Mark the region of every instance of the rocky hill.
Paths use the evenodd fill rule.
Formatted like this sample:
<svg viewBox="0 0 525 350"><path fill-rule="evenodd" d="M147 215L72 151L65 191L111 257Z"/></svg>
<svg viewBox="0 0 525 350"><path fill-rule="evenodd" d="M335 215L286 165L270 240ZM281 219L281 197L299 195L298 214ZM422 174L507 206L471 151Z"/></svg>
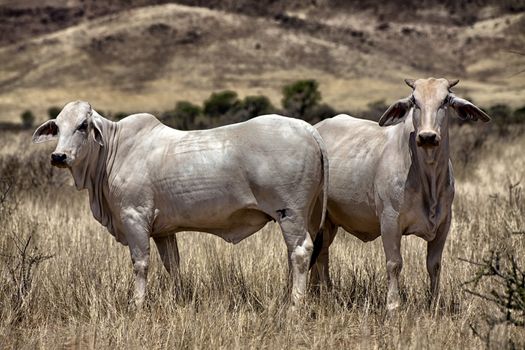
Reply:
<svg viewBox="0 0 525 350"><path fill-rule="evenodd" d="M7 0L0 3L0 121L17 121L22 110L30 109L37 113L39 119L46 119L47 107L78 99L88 100L98 109L106 111L161 111L172 107L177 100L188 100L199 103L213 91L229 88L238 91L240 95L265 94L278 106L282 85L297 79L311 78L319 80L324 101L342 110L357 111L376 99L390 101L409 93L401 80L406 77L442 76L462 79L457 91L483 105L502 103L518 106L525 104L525 74L517 74L525 68L525 18L523 6L519 1L478 1L473 5L468 1L438 3L433 1L405 2L401 9L393 0L380 3L332 0L304 2L300 1L283 2L267 0L215 1L211 0L183 1L176 3L119 0L107 2L72 0L19 1Z"/></svg>

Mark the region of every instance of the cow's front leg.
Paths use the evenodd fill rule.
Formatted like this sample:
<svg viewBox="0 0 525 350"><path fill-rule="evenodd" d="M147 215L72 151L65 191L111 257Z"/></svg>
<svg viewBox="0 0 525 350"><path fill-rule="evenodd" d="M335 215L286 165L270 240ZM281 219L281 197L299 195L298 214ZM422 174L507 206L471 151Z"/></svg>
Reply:
<svg viewBox="0 0 525 350"><path fill-rule="evenodd" d="M398 308L400 305L399 282L399 277L402 269L403 263L402 257L400 249L402 235L398 223L398 216L396 212L392 211L385 211L382 216L381 221L381 234L386 260L386 264L388 281L387 310L391 311Z"/></svg>
<svg viewBox="0 0 525 350"><path fill-rule="evenodd" d="M450 227L450 214L447 221L442 225L439 228L434 239L427 244L427 269L430 279L430 285L431 307L434 306L438 299L442 256L443 250Z"/></svg>
<svg viewBox="0 0 525 350"><path fill-rule="evenodd" d="M177 292L179 292L181 287L180 282L180 271L179 267L180 261L179 252L178 248L176 234L171 235L162 237L154 237L154 241L157 247L160 256L162 261L165 268L172 278L175 286L177 288Z"/></svg>
<svg viewBox="0 0 525 350"><path fill-rule="evenodd" d="M135 279L135 289L132 301L137 308L141 308L145 298L149 260L149 248L150 250L148 224L142 215L134 209L130 209L123 211L122 220L124 228L130 251Z"/></svg>

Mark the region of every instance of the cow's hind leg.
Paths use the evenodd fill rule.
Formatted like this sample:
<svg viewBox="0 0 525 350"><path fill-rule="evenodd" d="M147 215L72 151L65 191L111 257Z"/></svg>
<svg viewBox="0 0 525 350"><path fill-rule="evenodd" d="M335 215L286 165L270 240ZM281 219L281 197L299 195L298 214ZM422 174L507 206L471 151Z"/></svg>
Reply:
<svg viewBox="0 0 525 350"><path fill-rule="evenodd" d="M322 239L319 243L321 246L316 261L312 261L313 265L311 268L310 277L310 285L313 291L317 291L323 287L331 288L331 282L329 274L329 248L335 237L337 230L336 226L327 218L320 233L322 235ZM314 250L318 248L315 246Z"/></svg>
<svg viewBox="0 0 525 350"><path fill-rule="evenodd" d="M180 274L180 261L179 252L178 248L176 234L171 235L162 237L154 237L154 241L156 245L161 259L165 268L172 278L177 292L180 292L181 283Z"/></svg>
<svg viewBox="0 0 525 350"><path fill-rule="evenodd" d="M431 307L437 302L439 293L439 287L441 267L442 254L443 250L449 230L450 226L450 218L446 223L441 226L438 231L434 240L429 242L427 246L427 269L430 279L430 285Z"/></svg>
<svg viewBox="0 0 525 350"><path fill-rule="evenodd" d="M281 228L287 248L289 265L289 274L291 274L291 299L293 306L298 305L303 298L306 291L308 272L309 265L313 249L313 244L309 233L308 232L307 221L304 215L300 212L295 211L291 209L284 209L279 211L279 224Z"/></svg>

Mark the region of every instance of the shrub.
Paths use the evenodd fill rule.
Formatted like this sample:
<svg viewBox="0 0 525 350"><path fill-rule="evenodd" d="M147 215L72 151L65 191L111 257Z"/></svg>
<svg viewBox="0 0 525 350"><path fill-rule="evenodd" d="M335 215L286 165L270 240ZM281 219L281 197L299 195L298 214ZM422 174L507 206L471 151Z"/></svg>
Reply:
<svg viewBox="0 0 525 350"><path fill-rule="evenodd" d="M229 90L225 90L217 93L212 93L210 97L204 101L203 113L207 116L215 118L222 116L229 112L232 109L240 104L237 93L233 91Z"/></svg>
<svg viewBox="0 0 525 350"><path fill-rule="evenodd" d="M284 86L283 91L282 105L288 116L298 118L304 118L321 100L321 94L318 88L319 86L317 81L313 80L300 80L291 84Z"/></svg>
<svg viewBox="0 0 525 350"><path fill-rule="evenodd" d="M162 122L171 127L184 130L188 130L194 128L195 120L202 112L200 107L187 101L180 101L177 102L174 110L163 113L160 118Z"/></svg>
<svg viewBox="0 0 525 350"><path fill-rule="evenodd" d="M496 127L500 135L503 136L508 134L508 130L507 126L511 123L511 117L512 113L510 107L506 105L502 104L497 104L490 107L487 111L488 115L492 117L492 121Z"/></svg>
<svg viewBox="0 0 525 350"><path fill-rule="evenodd" d="M270 100L266 96L260 95L255 96L246 96L243 100L241 104L242 110L245 111L246 116L246 120L253 118L257 116L276 112L276 108L272 104Z"/></svg>
<svg viewBox="0 0 525 350"><path fill-rule="evenodd" d="M523 107L516 109L513 113L513 122L516 123L525 123L525 106L521 106Z"/></svg>
<svg viewBox="0 0 525 350"><path fill-rule="evenodd" d="M304 119L309 122L313 124L314 124L323 120L327 118L331 118L337 114L337 112L334 108L327 104L321 104L312 108L307 114Z"/></svg>
<svg viewBox="0 0 525 350"><path fill-rule="evenodd" d="M493 307L484 312L483 319L487 326L483 331L479 324L470 324L471 328L475 335L485 341L487 348L493 348L502 346L513 349L520 348L524 344L516 344L513 339L507 339L505 344L499 344L492 339L492 332L498 325L505 324L517 327L525 327L525 269L518 261L515 255L511 253L503 253L499 251L491 250L490 256L486 257L480 262L471 261L463 259L478 268L474 278L464 284L472 288L466 288L466 292L487 302ZM480 287L483 283L485 288Z"/></svg>
<svg viewBox="0 0 525 350"><path fill-rule="evenodd" d="M31 110L25 110L21 115L21 119L23 127L27 128L31 128L32 127L35 120L35 117Z"/></svg>
<svg viewBox="0 0 525 350"><path fill-rule="evenodd" d="M60 108L56 106L51 106L53 107L48 108L47 112L50 119L52 119L56 118L61 111L61 109Z"/></svg>

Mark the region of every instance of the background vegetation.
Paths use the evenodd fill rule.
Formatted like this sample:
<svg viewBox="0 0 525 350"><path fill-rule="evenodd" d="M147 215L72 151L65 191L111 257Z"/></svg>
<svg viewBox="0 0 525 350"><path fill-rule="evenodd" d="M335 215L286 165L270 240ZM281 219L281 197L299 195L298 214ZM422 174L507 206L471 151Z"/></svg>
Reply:
<svg viewBox="0 0 525 350"><path fill-rule="evenodd" d="M200 106L188 101L177 101L173 109L159 112L153 112L163 123L176 129L185 130L205 129L245 121L260 115L275 113L304 120L313 124L330 117L343 113L362 118L377 121L392 101L379 100L370 102L365 110L347 111L338 111L330 105L322 102L322 95L317 81L312 79L306 79L293 82L282 87L281 108L273 106L269 98L263 95L247 96L241 99L235 91L229 90L214 92ZM514 110L509 106L501 103L484 108L486 112L493 118L492 125L488 128L494 128L501 136L505 136L511 124L525 124L525 105ZM144 111L104 111L96 110L102 115L112 120L117 121L131 114ZM32 128L35 118L33 111L27 110L21 114L21 126L25 128ZM47 118L54 118L59 114L61 107L53 106L47 109ZM6 129L19 129L20 125L3 123ZM466 123L454 118L453 124L461 126ZM482 137L487 136L483 132Z"/></svg>

